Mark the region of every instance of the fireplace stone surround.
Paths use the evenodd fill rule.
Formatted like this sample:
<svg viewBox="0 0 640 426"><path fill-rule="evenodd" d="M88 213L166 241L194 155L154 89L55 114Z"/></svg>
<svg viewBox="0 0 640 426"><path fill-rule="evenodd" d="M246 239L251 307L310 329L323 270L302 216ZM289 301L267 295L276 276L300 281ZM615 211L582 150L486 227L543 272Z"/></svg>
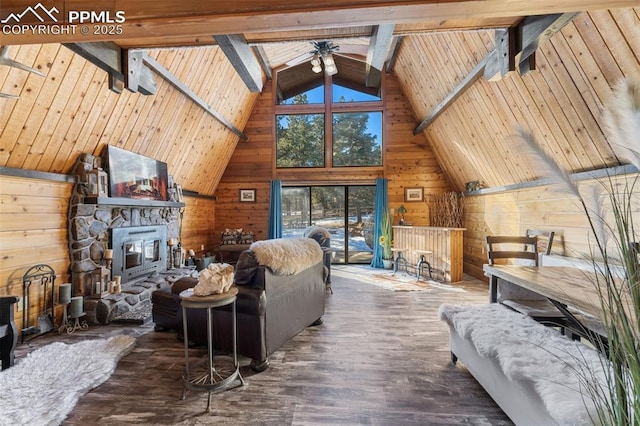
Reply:
<svg viewBox="0 0 640 426"><path fill-rule="evenodd" d="M150 294L158 288L167 285L193 271L177 269L157 271L122 284L121 294L97 295L93 285L92 273L106 264L105 250L110 247L110 229L137 226L166 225L166 238L179 240L180 222L183 203L106 197L94 198L88 197L86 173L94 169L96 158L92 155L84 153L80 155L74 167L76 179L69 206L68 223L68 242L71 265L72 296L84 296L84 309L89 323L107 324L113 320L134 311L147 308L150 303Z"/></svg>

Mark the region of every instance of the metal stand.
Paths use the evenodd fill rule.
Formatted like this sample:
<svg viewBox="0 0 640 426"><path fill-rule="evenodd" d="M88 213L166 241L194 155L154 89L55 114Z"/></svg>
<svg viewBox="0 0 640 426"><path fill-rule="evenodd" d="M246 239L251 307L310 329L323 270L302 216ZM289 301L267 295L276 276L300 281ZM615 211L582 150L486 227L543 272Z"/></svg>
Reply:
<svg viewBox="0 0 640 426"><path fill-rule="evenodd" d="M183 392L182 399L186 399L187 390L208 392L207 413L211 410L212 393L229 389L234 382L239 381L238 387L244 385L244 381L239 371L239 364L237 355L236 326L236 296L238 291L236 287L233 287L225 293L206 296L193 296L193 289L184 290L180 295L183 314L184 347L185 359L185 368L183 376ZM190 364L189 357L187 317L187 308L196 309L207 309L207 324L208 358ZM214 356L213 341L213 308L224 306L232 303L233 357Z"/></svg>
<svg viewBox="0 0 640 426"><path fill-rule="evenodd" d="M55 271L49 266L44 264L40 264L29 268L23 276L23 283L22 308L23 312L21 336L21 342L24 343L27 336L36 336L50 331L54 329L54 322L55 300L54 296L55 292ZM43 308L38 317L38 327L30 324L30 306L29 298L30 288L32 283L38 283L45 288L42 293ZM50 312L47 301L48 297L47 293L49 285L51 286L51 292L50 296L51 302Z"/></svg>

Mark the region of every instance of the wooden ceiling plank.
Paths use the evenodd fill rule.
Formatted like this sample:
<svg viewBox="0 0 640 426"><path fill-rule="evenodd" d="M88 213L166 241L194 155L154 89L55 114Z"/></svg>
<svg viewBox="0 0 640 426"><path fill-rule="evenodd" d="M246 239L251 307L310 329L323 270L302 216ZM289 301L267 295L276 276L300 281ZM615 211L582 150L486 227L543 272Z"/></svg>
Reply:
<svg viewBox="0 0 640 426"><path fill-rule="evenodd" d="M473 85L478 79L484 75L484 71L487 64L492 59L495 54L495 51L491 51L471 70L467 76L463 78L443 100L438 104L428 116L424 118L420 124L413 130L413 134L416 135L422 132L427 127L463 94L465 93L467 89Z"/></svg>
<svg viewBox="0 0 640 426"><path fill-rule="evenodd" d="M24 169L50 172L53 164L52 159L59 149L65 133L70 125L69 121L78 108L81 98L75 89L86 81L87 77L83 72L83 65L87 63L83 58L72 54L69 66L65 73L59 78L60 82L47 113L38 130L38 134L34 138L34 142L30 151L30 160L23 165ZM56 56L56 61L60 59Z"/></svg>
<svg viewBox="0 0 640 426"><path fill-rule="evenodd" d="M77 157L82 151L77 148L81 145L85 145L79 141L80 134L85 125L90 121L92 116L99 113L100 109L96 106L94 112L94 104L99 97L98 93L102 88L102 83L96 84L96 74L103 74L103 72L93 64L85 60L84 69L82 74L87 76L86 80L74 91L80 101L79 105L74 109L70 110L68 113L72 118L71 123L64 133L63 140L54 158L51 162L50 171L56 173L67 173L66 164L71 160L75 161ZM66 108L73 108L73 105Z"/></svg>
<svg viewBox="0 0 640 426"><path fill-rule="evenodd" d="M70 172L75 164L78 155L85 152L92 153L100 148L95 147L100 146L99 135L100 130L108 120L119 97L119 95L109 90L103 90L106 83L109 77L93 64L87 61L96 71L91 84L93 88L88 94L95 90L96 94L94 98L85 97L90 101L85 107L88 112L79 132L75 140L76 142L73 147L73 151L69 153L66 159L62 170L66 172Z"/></svg>
<svg viewBox="0 0 640 426"><path fill-rule="evenodd" d="M372 30L371 36L366 58L366 70L365 85L368 87L380 87L382 70L390 48L394 31L395 24L375 25Z"/></svg>
<svg viewBox="0 0 640 426"><path fill-rule="evenodd" d="M217 43L232 64L236 71L250 91L256 93L261 93L263 85L261 67L248 44L241 34L219 35L213 35Z"/></svg>
<svg viewBox="0 0 640 426"><path fill-rule="evenodd" d="M29 73L22 93L13 111L14 120L11 120L2 135L3 144L7 142L15 141L11 154L5 166L10 167L21 168L28 159L30 151L34 142L34 137L39 129L46 112L46 108L41 108L42 105L49 106L62 79L61 79L68 67L73 55L69 51L69 55L59 52L60 45L43 45L35 59L34 68L46 68L46 64L52 64L46 73L48 77L44 78L34 74ZM54 59L60 54L58 62Z"/></svg>
<svg viewBox="0 0 640 426"><path fill-rule="evenodd" d="M414 134L421 132L431 123L463 93L477 81L483 72L486 80L496 81L515 69L515 58L523 49L527 49L523 53L530 57L539 44L547 40L574 18L577 14L571 14L555 15L544 19L540 18L523 21L522 28L519 24L518 29L496 30L496 46L494 51L488 53L483 59L443 100L414 130ZM516 42L516 31L522 34L524 45L519 46Z"/></svg>
<svg viewBox="0 0 640 426"><path fill-rule="evenodd" d="M605 137L601 129L598 125L598 116L594 116L588 107L582 94L578 89L576 83L566 69L564 60L555 49L553 40L540 50L542 59L550 65L541 73L535 73L533 81L544 80L548 88L546 91L540 93L541 101L545 101L550 105L556 104L559 109L558 114L554 114L557 120L563 114L572 130L571 136L563 140L564 148L568 162L572 164L572 153L580 167L571 167L572 172L596 169L603 165L610 166L619 165L610 147L604 142Z"/></svg>
<svg viewBox="0 0 640 426"><path fill-rule="evenodd" d="M245 135L224 117L219 114L218 112L213 109L204 101L194 93L190 88L186 86L165 68L159 63L146 54L143 61L157 73L166 80L173 86L180 91L205 110L243 140L248 140L247 136Z"/></svg>

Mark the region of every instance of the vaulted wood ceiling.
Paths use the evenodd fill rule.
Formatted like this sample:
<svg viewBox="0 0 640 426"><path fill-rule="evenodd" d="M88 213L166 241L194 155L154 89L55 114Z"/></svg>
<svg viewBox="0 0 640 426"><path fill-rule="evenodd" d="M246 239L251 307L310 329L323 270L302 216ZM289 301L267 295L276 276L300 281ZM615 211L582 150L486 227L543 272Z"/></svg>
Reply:
<svg viewBox="0 0 640 426"><path fill-rule="evenodd" d="M43 35L29 36L2 34L1 45L10 45L10 57L45 72L46 78L0 65L0 92L20 96L16 99L0 98L0 166L69 173L77 152L99 152L106 142L166 161L178 181L186 188L212 195L237 142L237 136L165 79L156 76L157 92L152 97L126 91L119 95L109 91L107 73L57 43L111 41L124 48L141 48L236 128L244 129L258 95L249 91L215 41L215 34L242 34L250 46L259 48L272 69L309 50L309 40L328 39L367 44L374 25L394 22L394 35L402 36L391 72L399 81L414 110L417 125L460 83L495 45L494 29L514 26L527 15L585 11L537 50L537 70L522 77L516 71L499 81L478 80L423 132L425 139L416 139L433 149L453 188L462 190L466 181L481 180L492 187L537 179L539 169L521 154L510 137L518 125L531 130L568 170L575 172L615 165L621 162L606 137L602 115L614 84L623 77L640 78L640 1L628 0L515 1L511 0L469 1L357 1L329 0L319 7L300 0L268 2L244 1L228 4L219 2L130 0L109 2L108 10L127 10L122 36ZM0 17L23 10L27 1L3 0ZM80 6L81 1L63 1L67 10Z"/></svg>

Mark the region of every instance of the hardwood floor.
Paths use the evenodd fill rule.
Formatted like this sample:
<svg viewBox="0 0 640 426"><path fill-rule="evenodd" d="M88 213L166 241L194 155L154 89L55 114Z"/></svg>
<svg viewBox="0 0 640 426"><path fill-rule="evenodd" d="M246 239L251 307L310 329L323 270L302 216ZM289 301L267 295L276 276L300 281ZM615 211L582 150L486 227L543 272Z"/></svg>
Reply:
<svg viewBox="0 0 640 426"><path fill-rule="evenodd" d="M195 425L203 424L264 425L397 425L408 424L431 425L508 425L512 424L462 365L455 366L450 363L447 327L436 317L440 303L483 303L487 301L487 286L473 279L453 286L438 286L425 291L395 292L358 281L358 276L367 273L368 267L333 266L333 294L328 293L323 325L308 328L286 344L270 358L271 368L257 375L249 369L249 359L241 358L241 372L245 380L244 386L213 395L211 413L205 413L207 393L190 393L182 400L183 347L173 332L153 332L153 323L142 326L97 326L69 335L47 334L32 341L30 345L19 345L18 356L54 340L72 342L84 339L126 333L137 337L136 349L120 361L116 370L109 380L83 397L65 421L66 425L106 424L172 424ZM204 354L206 350L195 348L193 354Z"/></svg>

